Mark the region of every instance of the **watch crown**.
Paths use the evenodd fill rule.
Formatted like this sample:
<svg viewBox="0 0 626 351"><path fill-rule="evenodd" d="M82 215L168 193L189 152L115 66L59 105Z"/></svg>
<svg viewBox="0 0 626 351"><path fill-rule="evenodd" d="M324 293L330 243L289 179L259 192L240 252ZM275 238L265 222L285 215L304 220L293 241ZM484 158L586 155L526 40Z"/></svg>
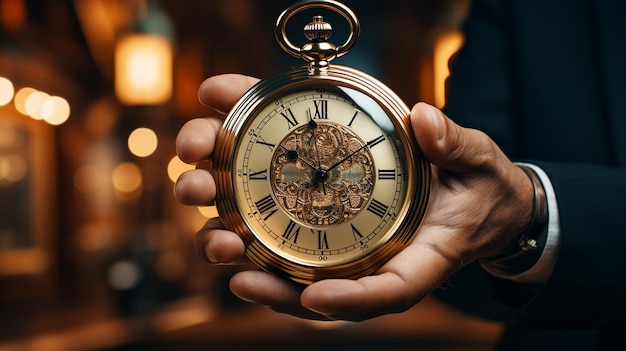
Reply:
<svg viewBox="0 0 626 351"><path fill-rule="evenodd" d="M301 0L283 11L276 22L275 35L279 44L285 51L293 56L302 58L309 63L310 71L313 74L326 72L329 66L329 61L345 54L352 48L358 37L360 32L360 25L356 16L350 9L343 4L335 0ZM308 41L301 46L296 46L288 39L286 31L286 24L292 16L299 12L311 8L316 8L329 10L341 15L347 22L349 26L349 31L346 39L344 43L338 46L328 41L332 33L332 27L329 23L325 22L323 17L319 14L314 16L311 22L304 26L304 34Z"/></svg>
<svg viewBox="0 0 626 351"><path fill-rule="evenodd" d="M304 34L309 41L300 48L301 57L308 61L313 69L324 69L328 66L328 62L336 57L338 53L335 45L326 40L332 35L332 26L323 20L323 16L319 15L313 16L313 21L304 26Z"/></svg>
<svg viewBox="0 0 626 351"><path fill-rule="evenodd" d="M313 21L304 26L304 33L307 39L311 41L325 41L331 36L332 32L332 26L328 23L323 21L323 16L319 15L313 17Z"/></svg>

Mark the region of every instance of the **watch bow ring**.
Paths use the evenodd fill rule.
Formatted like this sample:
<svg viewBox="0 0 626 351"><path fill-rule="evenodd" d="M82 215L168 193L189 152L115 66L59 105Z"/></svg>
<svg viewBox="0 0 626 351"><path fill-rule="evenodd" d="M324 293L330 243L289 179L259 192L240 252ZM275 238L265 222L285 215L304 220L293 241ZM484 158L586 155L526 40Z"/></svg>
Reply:
<svg viewBox="0 0 626 351"><path fill-rule="evenodd" d="M301 57L316 65L325 67L331 59L344 55L352 48L359 36L360 32L360 24L354 12L342 3L335 1L308 0L296 3L284 11L279 17L277 21L275 35L278 42L283 50L295 57ZM313 21L304 27L305 36L311 41L301 47L294 45L288 38L286 31L287 22L296 14L307 9L316 7L329 9L342 15L349 25L349 34L344 44L336 46L326 40L329 38L332 32L332 25L323 21L323 17L318 15L313 17Z"/></svg>

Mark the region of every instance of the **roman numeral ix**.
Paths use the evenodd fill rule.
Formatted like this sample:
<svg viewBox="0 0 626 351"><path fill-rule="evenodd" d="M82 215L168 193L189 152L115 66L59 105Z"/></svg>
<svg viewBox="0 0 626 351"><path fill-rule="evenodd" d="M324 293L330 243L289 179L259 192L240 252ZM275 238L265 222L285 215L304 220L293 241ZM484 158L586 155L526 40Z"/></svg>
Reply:
<svg viewBox="0 0 626 351"><path fill-rule="evenodd" d="M300 230L300 226L298 225L294 222L290 220L282 236L287 240L293 242L293 243L297 243L298 237Z"/></svg>

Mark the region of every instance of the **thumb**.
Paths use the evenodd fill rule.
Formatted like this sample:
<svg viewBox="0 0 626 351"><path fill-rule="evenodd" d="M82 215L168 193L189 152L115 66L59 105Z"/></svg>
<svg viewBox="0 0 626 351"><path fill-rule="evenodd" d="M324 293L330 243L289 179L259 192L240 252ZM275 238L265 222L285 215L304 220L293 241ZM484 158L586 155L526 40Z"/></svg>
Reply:
<svg viewBox="0 0 626 351"><path fill-rule="evenodd" d="M494 142L485 134L477 130L461 127L448 118L438 109L425 103L417 103L412 109L410 118L414 133L420 147L428 160L435 165L441 168L455 172L464 173L487 165L494 162L497 148Z"/></svg>

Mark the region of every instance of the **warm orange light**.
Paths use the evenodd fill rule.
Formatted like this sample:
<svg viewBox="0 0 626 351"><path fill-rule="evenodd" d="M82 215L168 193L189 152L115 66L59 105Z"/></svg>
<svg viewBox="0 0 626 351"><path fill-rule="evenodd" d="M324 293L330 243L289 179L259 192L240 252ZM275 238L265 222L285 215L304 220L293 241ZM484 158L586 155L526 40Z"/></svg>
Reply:
<svg viewBox="0 0 626 351"><path fill-rule="evenodd" d="M122 103L130 105L159 105L168 101L172 92L172 67L173 61L172 44L168 39L162 36L145 34L133 34L122 38L117 44L115 55L115 90L118 98Z"/></svg>
<svg viewBox="0 0 626 351"><path fill-rule="evenodd" d="M9 155L7 156L0 156L0 183L6 181L10 183L14 183L19 181L23 179L27 174L28 168L26 161L22 156L18 155Z"/></svg>
<svg viewBox="0 0 626 351"><path fill-rule="evenodd" d="M158 143L158 138L155 132L148 128L137 128L129 135L127 143L130 151L135 155L139 157L146 157L152 154L157 149Z"/></svg>
<svg viewBox="0 0 626 351"><path fill-rule="evenodd" d="M435 44L433 56L434 64L434 92L435 104L438 108L442 108L445 103L445 81L450 74L448 64L450 58L461 46L464 39L461 32L449 32L439 37Z"/></svg>
<svg viewBox="0 0 626 351"><path fill-rule="evenodd" d="M60 125L68 120L70 113L70 106L66 99L58 96L51 96L48 94L30 87L24 87L15 93L14 100L15 108L22 114L29 116L34 119L39 120L43 120L52 125ZM0 100L3 96L1 80L0 82Z"/></svg>
<svg viewBox="0 0 626 351"><path fill-rule="evenodd" d="M44 99L40 109L40 113L43 120L52 125L59 125L65 122L69 118L70 112L70 107L68 102L64 98L57 96L50 96Z"/></svg>
<svg viewBox="0 0 626 351"><path fill-rule="evenodd" d="M141 171L137 165L128 162L124 162L116 166L112 174L112 181L115 189L123 193L131 193L140 189L142 184L142 176Z"/></svg>
<svg viewBox="0 0 626 351"><path fill-rule="evenodd" d="M219 215L216 206L201 206L197 207L202 216L206 218L211 218L218 217Z"/></svg>
<svg viewBox="0 0 626 351"><path fill-rule="evenodd" d="M177 156L173 156L170 160L168 164L167 169L168 176L171 181L175 183L180 175L185 172L191 170L195 169L195 166L185 163Z"/></svg>
<svg viewBox="0 0 626 351"><path fill-rule="evenodd" d="M24 0L0 0L0 18L3 24L8 28L12 29L16 29L22 27L26 22L26 5Z"/></svg>
<svg viewBox="0 0 626 351"><path fill-rule="evenodd" d="M36 91L35 89L28 87L24 87L17 91L14 98L14 104L16 108L20 113L24 115L28 115L28 113L26 109L26 101L29 96Z"/></svg>
<svg viewBox="0 0 626 351"><path fill-rule="evenodd" d="M13 99L14 95L14 88L12 83L10 80L3 77L0 77L0 106L2 106L6 105Z"/></svg>
<svg viewBox="0 0 626 351"><path fill-rule="evenodd" d="M44 119L41 112L44 101L49 97L49 94L39 91L35 91L28 95L25 101L25 106L26 114L32 118L38 120Z"/></svg>
<svg viewBox="0 0 626 351"><path fill-rule="evenodd" d="M104 183L103 178L103 173L95 167L90 165L84 165L77 169L75 173L73 178L75 187L82 192L88 193L92 193L98 190Z"/></svg>

